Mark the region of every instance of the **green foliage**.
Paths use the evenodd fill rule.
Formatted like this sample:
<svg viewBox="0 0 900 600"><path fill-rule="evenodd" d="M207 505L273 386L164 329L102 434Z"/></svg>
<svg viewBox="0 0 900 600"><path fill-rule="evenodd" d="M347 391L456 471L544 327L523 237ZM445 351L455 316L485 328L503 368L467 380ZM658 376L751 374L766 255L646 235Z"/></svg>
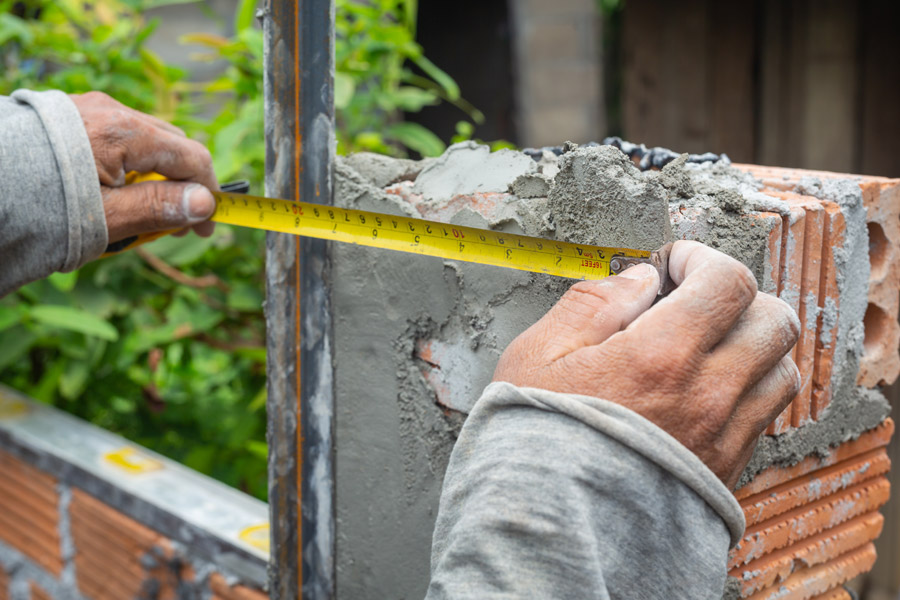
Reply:
<svg viewBox="0 0 900 600"><path fill-rule="evenodd" d="M445 144L429 130L415 123L403 122L400 117L402 112L416 112L427 106L448 102L460 108L463 114L476 123L483 122L484 116L462 98L457 84L451 77L425 57L421 46L415 40L416 0L373 0L366 2L355 0L337 0L335 100L339 153L367 151L403 156L408 149L425 156L436 156L443 152Z"/></svg>
<svg viewBox="0 0 900 600"><path fill-rule="evenodd" d="M261 232L219 225L213 238L163 238L141 249L92 263L76 273L52 275L0 300L0 381L125 436L264 499L266 494L264 321L261 308L264 285L264 236ZM71 93L101 90L132 107L172 121L209 146L220 182L245 177L260 192L264 173L262 35L255 23L256 0L241 0L236 13L232 38L199 33L183 37L182 43L203 50L192 59L224 63L223 73L211 82L186 83L183 71L165 64L144 45L158 23L144 16L147 9L191 0L0 0L0 95L19 88L58 89ZM476 123L484 117L462 99L457 84L424 56L415 39L416 0L338 0L335 90L339 149L344 152L365 150L403 155L408 149L426 156L441 153L445 144L424 127L402 121L402 114L439 102L451 102ZM470 138L474 129L470 120L461 120L455 140Z"/></svg>

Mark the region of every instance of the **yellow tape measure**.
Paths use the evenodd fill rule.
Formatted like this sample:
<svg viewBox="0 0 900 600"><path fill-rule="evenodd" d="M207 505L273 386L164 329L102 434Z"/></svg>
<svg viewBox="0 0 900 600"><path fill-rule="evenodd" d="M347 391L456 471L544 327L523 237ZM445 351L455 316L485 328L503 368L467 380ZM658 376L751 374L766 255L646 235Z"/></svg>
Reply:
<svg viewBox="0 0 900 600"><path fill-rule="evenodd" d="M216 222L418 254L575 278L598 279L611 275L611 263L614 257L621 259L623 267L633 259L649 260L651 252L572 244L514 234L365 211L224 192L216 192L217 208L212 218Z"/></svg>
<svg viewBox="0 0 900 600"><path fill-rule="evenodd" d="M664 253L577 244L394 215L222 191L213 193L217 206L210 220L222 223L442 258L548 274L577 279L601 279L620 272L638 262L652 263L659 268L664 281L666 261ZM105 256L142 244L172 232L159 232L138 236L111 245ZM131 176L129 182L163 178L154 174L149 176Z"/></svg>

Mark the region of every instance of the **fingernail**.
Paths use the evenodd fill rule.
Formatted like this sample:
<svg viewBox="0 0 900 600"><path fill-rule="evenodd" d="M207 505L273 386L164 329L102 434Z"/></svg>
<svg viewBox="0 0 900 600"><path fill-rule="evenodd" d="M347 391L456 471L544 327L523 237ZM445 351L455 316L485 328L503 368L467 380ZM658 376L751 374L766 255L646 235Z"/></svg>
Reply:
<svg viewBox="0 0 900 600"><path fill-rule="evenodd" d="M653 276L657 271L652 265L644 263L640 263L630 267L617 276L620 277L635 280L642 280Z"/></svg>
<svg viewBox="0 0 900 600"><path fill-rule="evenodd" d="M213 213L215 209L215 201L210 191L205 187L199 184L191 184L184 189L183 196L183 212L190 222L201 222L207 220Z"/></svg>

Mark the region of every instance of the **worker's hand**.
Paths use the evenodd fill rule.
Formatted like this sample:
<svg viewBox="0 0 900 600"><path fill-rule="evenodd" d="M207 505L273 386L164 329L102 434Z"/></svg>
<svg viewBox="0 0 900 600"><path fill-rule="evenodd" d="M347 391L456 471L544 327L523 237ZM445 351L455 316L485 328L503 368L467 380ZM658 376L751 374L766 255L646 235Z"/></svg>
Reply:
<svg viewBox="0 0 900 600"><path fill-rule="evenodd" d="M100 181L110 242L115 242L137 234L192 227L199 235L208 236L213 232L214 224L208 220L216 206L210 190L218 190L218 184L212 168L211 156L204 146L187 138L180 129L161 120L128 108L100 91L85 94L70 96L81 114L91 145ZM141 173L156 172L174 181L151 181L125 186L125 176L130 170Z"/></svg>
<svg viewBox="0 0 900 600"><path fill-rule="evenodd" d="M679 241L673 246L669 260L669 274L678 286L669 296L650 308L660 283L656 270L647 265L634 266L617 277L576 283L542 319L514 340L501 357L493 379L518 385L598 397L624 405L660 426L697 455L732 490L764 429L784 408L800 389L799 371L787 353L796 343L800 324L794 312L784 301L759 292L752 273L736 260L696 242Z"/></svg>

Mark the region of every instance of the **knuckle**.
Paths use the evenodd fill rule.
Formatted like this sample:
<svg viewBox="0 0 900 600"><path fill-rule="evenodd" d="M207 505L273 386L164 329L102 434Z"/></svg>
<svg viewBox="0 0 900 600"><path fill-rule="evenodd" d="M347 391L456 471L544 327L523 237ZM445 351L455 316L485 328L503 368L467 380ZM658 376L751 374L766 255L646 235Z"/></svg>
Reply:
<svg viewBox="0 0 900 600"><path fill-rule="evenodd" d="M755 277L749 268L735 259L730 270L731 278L731 282L736 293L749 302L757 296L758 290L758 285Z"/></svg>
<svg viewBox="0 0 900 600"><path fill-rule="evenodd" d="M754 301L758 305L760 316L774 329L774 333L782 335L786 345L793 346L799 337L801 329L799 318L793 308L781 299L769 294L759 293Z"/></svg>
<svg viewBox="0 0 900 600"><path fill-rule="evenodd" d="M798 367L790 357L786 357L777 364L776 368L778 371L778 377L781 384L782 397L792 398L799 393L802 383Z"/></svg>
<svg viewBox="0 0 900 600"><path fill-rule="evenodd" d="M160 185L150 184L146 184L139 186L141 189L141 196L140 201L145 211L145 219L143 224L149 229L156 230L164 229L171 226L174 220L172 207L166 200Z"/></svg>

